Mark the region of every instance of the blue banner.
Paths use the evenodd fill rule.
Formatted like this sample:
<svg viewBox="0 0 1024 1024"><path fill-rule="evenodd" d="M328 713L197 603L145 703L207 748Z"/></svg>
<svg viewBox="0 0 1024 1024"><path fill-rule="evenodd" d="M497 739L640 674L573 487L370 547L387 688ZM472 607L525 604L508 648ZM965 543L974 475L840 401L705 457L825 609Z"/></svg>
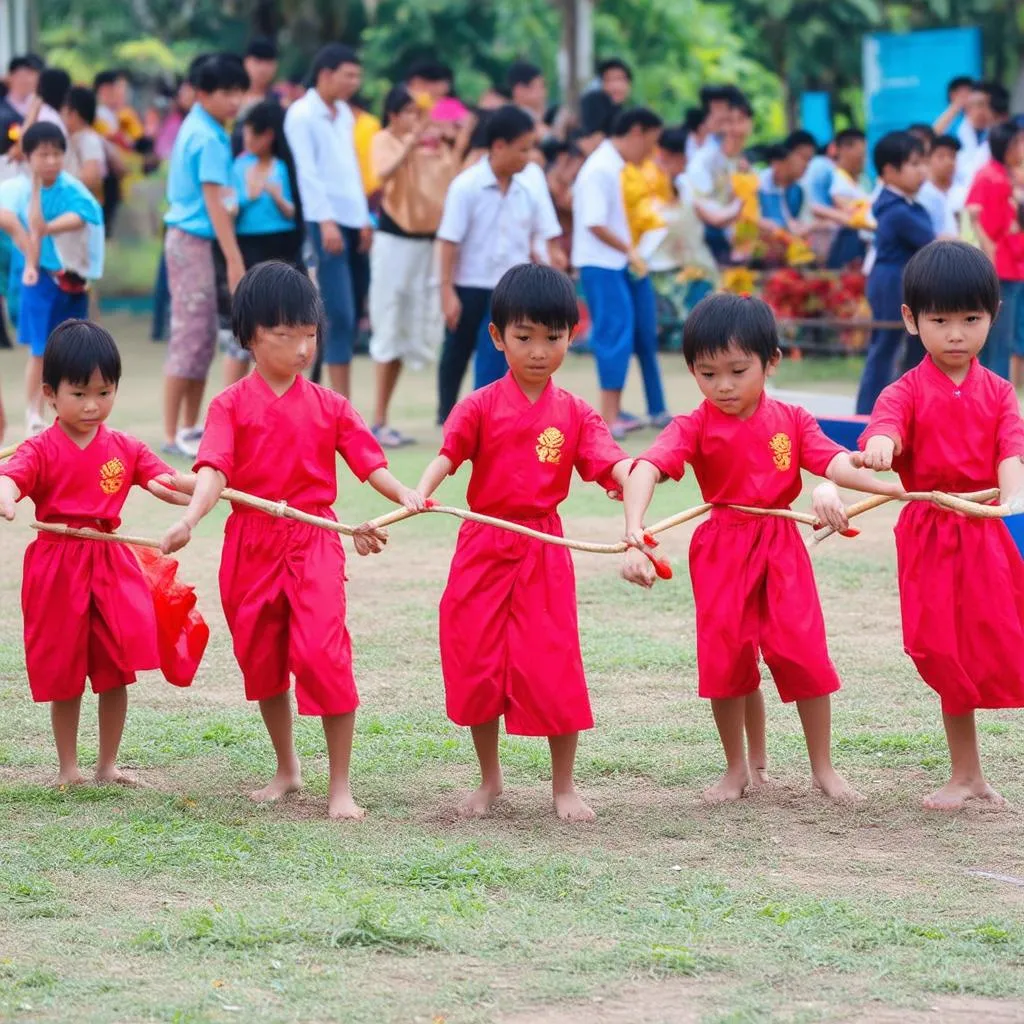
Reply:
<svg viewBox="0 0 1024 1024"><path fill-rule="evenodd" d="M800 123L802 128L812 134L820 147L831 141L833 134L830 94L826 92L812 91L802 93L800 97Z"/></svg>

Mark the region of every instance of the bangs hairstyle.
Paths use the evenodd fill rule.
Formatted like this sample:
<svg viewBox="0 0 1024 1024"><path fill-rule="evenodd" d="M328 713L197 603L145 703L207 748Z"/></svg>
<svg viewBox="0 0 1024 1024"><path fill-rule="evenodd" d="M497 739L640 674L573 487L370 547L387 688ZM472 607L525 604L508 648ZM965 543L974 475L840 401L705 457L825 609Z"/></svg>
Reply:
<svg viewBox="0 0 1024 1024"><path fill-rule="evenodd" d="M758 359L764 368L780 352L776 320L770 308L762 299L750 298L728 293L717 293L699 301L685 320L683 352L686 363L691 370L701 358L712 357L734 345L743 352Z"/></svg>
<svg viewBox="0 0 1024 1024"><path fill-rule="evenodd" d="M59 126L53 123L45 121L37 121L22 135L22 151L27 158L42 145L51 145L64 153L67 149L67 141L63 132Z"/></svg>
<svg viewBox="0 0 1024 1024"><path fill-rule="evenodd" d="M551 267L539 264L525 263L513 267L504 274L493 293L491 305L491 319L498 332L503 334L509 326L527 321L544 326L554 331L572 330L579 324L579 309L574 287L567 275Z"/></svg>
<svg viewBox="0 0 1024 1024"><path fill-rule="evenodd" d="M951 240L937 240L927 245L914 255L905 268L903 279L904 302L908 306L915 321L923 314L986 312L994 319L998 313L1000 301L999 282L993 265L980 249L961 241Z"/></svg>
<svg viewBox="0 0 1024 1024"><path fill-rule="evenodd" d="M256 265L247 271L238 285L232 303L232 330L242 347L249 349L259 328L272 329L279 327L316 326L318 345L323 334L324 314L322 302L316 288L307 276L290 265L280 261L268 261Z"/></svg>
<svg viewBox="0 0 1024 1024"><path fill-rule="evenodd" d="M48 338L44 351L42 373L43 384L56 393L61 383L86 386L97 369L105 382L116 387L119 383L122 371L120 355L112 335L103 327L89 320L72 319L64 322L52 331Z"/></svg>

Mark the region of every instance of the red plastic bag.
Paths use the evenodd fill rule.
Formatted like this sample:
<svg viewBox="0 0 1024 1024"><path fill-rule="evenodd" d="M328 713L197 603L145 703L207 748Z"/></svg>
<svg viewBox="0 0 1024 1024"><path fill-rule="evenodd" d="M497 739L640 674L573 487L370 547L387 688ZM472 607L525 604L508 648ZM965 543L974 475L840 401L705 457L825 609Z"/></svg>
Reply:
<svg viewBox="0 0 1024 1024"><path fill-rule="evenodd" d="M156 617L161 671L168 682L178 687L189 687L193 681L209 640L209 628L196 608L196 598L194 588L176 578L178 564L176 560L162 555L153 549L128 545L138 562L153 598Z"/></svg>

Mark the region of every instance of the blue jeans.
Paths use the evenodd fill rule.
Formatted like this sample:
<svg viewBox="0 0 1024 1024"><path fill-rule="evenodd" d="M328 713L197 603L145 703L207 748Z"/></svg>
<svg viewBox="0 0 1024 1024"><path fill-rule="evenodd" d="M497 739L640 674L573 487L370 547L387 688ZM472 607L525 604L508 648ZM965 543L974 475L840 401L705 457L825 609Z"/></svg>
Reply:
<svg viewBox="0 0 1024 1024"><path fill-rule="evenodd" d="M581 281L592 319L591 346L596 359L601 390L623 391L631 357L635 353L639 360L643 379L648 415L657 416L665 412L666 407L657 355L657 318L655 294L649 277L634 278L627 269L617 270L585 266L580 269Z"/></svg>
<svg viewBox="0 0 1024 1024"><path fill-rule="evenodd" d="M1000 280L1000 287L1002 305L992 326L986 343L978 357L981 364L1004 379L1010 380L1010 355L1024 356L1024 281Z"/></svg>
<svg viewBox="0 0 1024 1024"><path fill-rule="evenodd" d="M314 222L306 222L306 232L312 246L317 274L317 280L327 319L323 350L323 362L328 365L348 365L352 359L356 328L355 302L350 265L350 254L357 250L359 242L359 229L339 226L344 240L344 248L340 254L327 253L322 247L320 225Z"/></svg>

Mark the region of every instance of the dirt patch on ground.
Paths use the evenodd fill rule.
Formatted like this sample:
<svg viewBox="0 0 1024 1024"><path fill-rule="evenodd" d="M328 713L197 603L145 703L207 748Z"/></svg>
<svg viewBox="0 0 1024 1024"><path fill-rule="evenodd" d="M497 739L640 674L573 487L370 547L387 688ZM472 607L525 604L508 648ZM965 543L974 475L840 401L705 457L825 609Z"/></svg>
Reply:
<svg viewBox="0 0 1024 1024"><path fill-rule="evenodd" d="M969 997L944 997L936 1000L933 1005L924 1010L909 1010L905 1008L874 1008L867 1012L847 1019L850 1024L981 1024L1022 1024L1024 1020L1024 1007L1020 1003Z"/></svg>

